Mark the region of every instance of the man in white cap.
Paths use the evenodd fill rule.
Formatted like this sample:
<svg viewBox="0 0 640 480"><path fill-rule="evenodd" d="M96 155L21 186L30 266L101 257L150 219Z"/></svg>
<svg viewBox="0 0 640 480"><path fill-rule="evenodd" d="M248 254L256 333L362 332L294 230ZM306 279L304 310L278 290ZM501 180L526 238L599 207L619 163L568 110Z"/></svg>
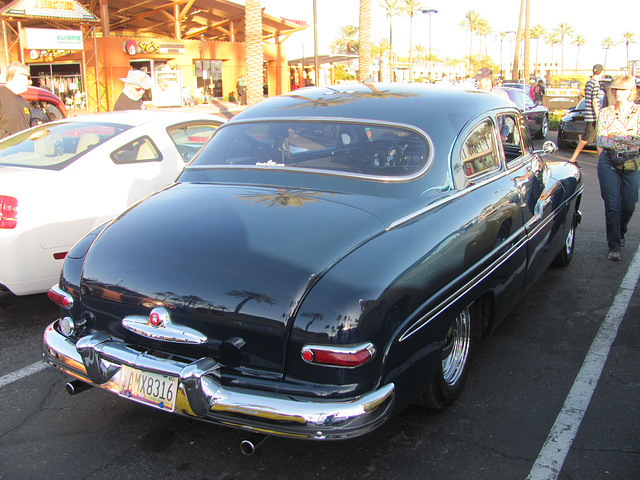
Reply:
<svg viewBox="0 0 640 480"><path fill-rule="evenodd" d="M145 73L139 70L135 70L131 69L128 73L126 78L119 79L125 83L122 91L115 104L113 110L137 110L145 108L142 98L146 90L148 90L151 86L151 78Z"/></svg>

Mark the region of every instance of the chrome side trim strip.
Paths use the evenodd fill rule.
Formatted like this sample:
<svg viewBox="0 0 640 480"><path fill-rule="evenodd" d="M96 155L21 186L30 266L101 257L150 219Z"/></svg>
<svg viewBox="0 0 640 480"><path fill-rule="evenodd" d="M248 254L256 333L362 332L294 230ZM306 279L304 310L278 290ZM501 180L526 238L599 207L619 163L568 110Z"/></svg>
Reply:
<svg viewBox="0 0 640 480"><path fill-rule="evenodd" d="M518 242L511 246L508 250L456 291L456 292L449 296L442 302L421 317L400 337L399 341L402 342L414 334L426 325L438 314L461 297L465 293L479 283L511 257L521 248L526 245L528 239L523 226L519 230L506 240L506 244L524 233L525 234ZM450 285L454 284L470 270L468 270L460 275L437 293L435 296L448 289ZM481 264L486 258L491 256L491 252L484 259L479 262Z"/></svg>

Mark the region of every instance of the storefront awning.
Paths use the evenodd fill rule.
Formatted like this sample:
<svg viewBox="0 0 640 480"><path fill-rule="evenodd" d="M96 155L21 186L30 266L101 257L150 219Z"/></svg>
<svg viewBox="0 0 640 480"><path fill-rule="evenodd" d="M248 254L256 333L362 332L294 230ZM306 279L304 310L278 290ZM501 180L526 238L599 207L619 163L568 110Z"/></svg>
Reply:
<svg viewBox="0 0 640 480"><path fill-rule="evenodd" d="M141 0L137 1L127 0L80 1L72 0L57 0L49 4L55 6L40 14L38 8L43 2L39 0L16 0L0 9L0 16L5 19L29 19L29 26L36 28L76 28L79 22L100 22L99 30L105 36L122 35L163 37L173 39L200 39L202 34L206 40L245 42L244 6L225 0ZM304 22L274 17L263 11L262 27L264 41L283 41L293 33L308 28Z"/></svg>

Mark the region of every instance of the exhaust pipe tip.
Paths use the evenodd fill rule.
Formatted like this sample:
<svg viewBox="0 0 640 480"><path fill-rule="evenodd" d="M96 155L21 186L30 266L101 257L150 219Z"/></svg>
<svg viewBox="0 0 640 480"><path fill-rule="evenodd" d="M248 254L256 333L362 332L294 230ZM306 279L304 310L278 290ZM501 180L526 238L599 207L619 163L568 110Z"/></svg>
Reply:
<svg viewBox="0 0 640 480"><path fill-rule="evenodd" d="M266 440L270 436L259 434L252 435L252 439L246 439L242 441L240 447L243 454L249 456L253 455L260 444Z"/></svg>
<svg viewBox="0 0 640 480"><path fill-rule="evenodd" d="M68 395L72 396L92 388L92 385L86 383L79 380L75 380L68 382L65 386L65 390Z"/></svg>
<svg viewBox="0 0 640 480"><path fill-rule="evenodd" d="M241 451L244 455L250 456L254 454L255 452L256 447L252 441L248 440L243 440L241 443L240 447Z"/></svg>

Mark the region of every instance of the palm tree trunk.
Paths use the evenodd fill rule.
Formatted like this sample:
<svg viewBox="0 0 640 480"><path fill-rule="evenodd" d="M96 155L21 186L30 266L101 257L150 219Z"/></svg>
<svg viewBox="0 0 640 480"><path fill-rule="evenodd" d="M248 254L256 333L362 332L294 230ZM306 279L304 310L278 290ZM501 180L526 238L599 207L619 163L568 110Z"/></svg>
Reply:
<svg viewBox="0 0 640 480"><path fill-rule="evenodd" d="M392 21L392 17L391 14L389 18L390 22L390 38L389 42L390 46L389 51L389 64L390 78L390 82L394 82L393 63L393 48Z"/></svg>
<svg viewBox="0 0 640 480"><path fill-rule="evenodd" d="M262 33L262 12L260 0L246 0L245 7L245 61L247 72L247 101L248 105L253 105L263 99L263 56Z"/></svg>
<svg viewBox="0 0 640 480"><path fill-rule="evenodd" d="M519 70L519 58L520 42L522 38L522 27L523 19L525 8L525 0L521 0L521 6L520 10L518 27L516 37L516 41L512 71L512 79L517 79Z"/></svg>
<svg viewBox="0 0 640 480"><path fill-rule="evenodd" d="M370 39L371 21L371 0L360 0L359 25L359 82L365 82L371 75L371 43Z"/></svg>
<svg viewBox="0 0 640 480"><path fill-rule="evenodd" d="M413 45L412 41L413 39L413 15L411 15L410 18L410 41L409 62L409 81L412 82L413 80Z"/></svg>
<svg viewBox="0 0 640 480"><path fill-rule="evenodd" d="M526 0L525 28L524 37L524 55L523 64L524 78L526 82L529 82L530 74L530 0Z"/></svg>

